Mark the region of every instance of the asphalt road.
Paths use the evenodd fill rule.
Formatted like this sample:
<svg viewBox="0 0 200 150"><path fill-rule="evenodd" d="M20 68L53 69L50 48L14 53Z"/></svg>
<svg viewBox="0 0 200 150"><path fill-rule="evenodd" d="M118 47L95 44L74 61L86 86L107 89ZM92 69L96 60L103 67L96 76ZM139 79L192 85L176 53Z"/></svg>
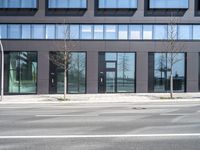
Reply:
<svg viewBox="0 0 200 150"><path fill-rule="evenodd" d="M112 103L68 104L18 104L0 105L0 150L131 150L200 150L200 102L169 102L167 103Z"/></svg>

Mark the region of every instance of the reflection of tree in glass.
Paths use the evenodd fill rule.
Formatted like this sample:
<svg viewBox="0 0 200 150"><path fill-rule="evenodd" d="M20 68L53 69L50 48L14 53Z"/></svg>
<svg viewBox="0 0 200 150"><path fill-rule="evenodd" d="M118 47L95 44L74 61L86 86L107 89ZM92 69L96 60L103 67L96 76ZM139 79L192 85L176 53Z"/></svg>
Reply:
<svg viewBox="0 0 200 150"><path fill-rule="evenodd" d="M119 71L122 72L122 84L124 88L125 85L125 78L127 78L126 72L130 70L129 69L128 64L129 66L128 61L129 63L128 55L124 53L119 54L123 56L118 58L120 59L117 61L119 61L118 64Z"/></svg>

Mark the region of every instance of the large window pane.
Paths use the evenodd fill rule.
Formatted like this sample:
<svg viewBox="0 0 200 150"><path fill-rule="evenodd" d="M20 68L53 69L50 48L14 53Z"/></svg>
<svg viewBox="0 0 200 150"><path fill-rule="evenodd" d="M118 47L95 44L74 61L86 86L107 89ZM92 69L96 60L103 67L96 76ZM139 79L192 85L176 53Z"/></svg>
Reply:
<svg viewBox="0 0 200 150"><path fill-rule="evenodd" d="M0 0L0 8L8 8L8 0Z"/></svg>
<svg viewBox="0 0 200 150"><path fill-rule="evenodd" d="M168 39L170 40L174 40L178 38L178 29L177 25L168 25Z"/></svg>
<svg viewBox="0 0 200 150"><path fill-rule="evenodd" d="M142 25L129 25L129 39L134 39L139 40L137 39L142 39Z"/></svg>
<svg viewBox="0 0 200 150"><path fill-rule="evenodd" d="M172 8L170 9L180 8L185 9L189 7L188 4L189 4L188 0L150 0L150 5L149 7L153 9L162 9L160 8L164 9L168 9Z"/></svg>
<svg viewBox="0 0 200 150"><path fill-rule="evenodd" d="M82 25L81 28L81 39L92 39L92 34L93 36L92 30L93 32L92 25Z"/></svg>
<svg viewBox="0 0 200 150"><path fill-rule="evenodd" d="M183 39L187 40L192 39L192 26L190 25L179 25L178 28L178 39Z"/></svg>
<svg viewBox="0 0 200 150"><path fill-rule="evenodd" d="M21 8L36 8L37 7L36 0L21 0Z"/></svg>
<svg viewBox="0 0 200 150"><path fill-rule="evenodd" d="M152 31L153 33L152 29L153 31L152 25L143 25L143 39L148 40L152 39Z"/></svg>
<svg viewBox="0 0 200 150"><path fill-rule="evenodd" d="M69 69L68 74L68 93L85 93L86 87L86 70L86 55L85 53L77 52L72 52L71 55L71 60Z"/></svg>
<svg viewBox="0 0 200 150"><path fill-rule="evenodd" d="M169 91L170 89L170 69L171 71L170 64L170 58L173 57L174 59L173 63L174 62L176 62L173 66L172 70L173 78L173 85L174 85L173 89L176 91L180 91L184 92L185 88L185 54L183 53L155 53L154 56L154 91L157 92L162 92Z"/></svg>
<svg viewBox="0 0 200 150"><path fill-rule="evenodd" d="M55 39L55 25L46 25L46 39Z"/></svg>
<svg viewBox="0 0 200 150"><path fill-rule="evenodd" d="M137 0L99 0L99 8L112 8L116 9L114 8L120 8L118 9L123 8L137 8Z"/></svg>
<svg viewBox="0 0 200 150"><path fill-rule="evenodd" d="M200 40L200 25L193 25L193 39L196 40Z"/></svg>
<svg viewBox="0 0 200 150"><path fill-rule="evenodd" d="M79 39L80 37L80 28L79 30L80 26L78 25L70 25L70 39Z"/></svg>
<svg viewBox="0 0 200 150"><path fill-rule="evenodd" d="M51 8L84 8L88 7L86 5L86 0L49 0L49 2L48 7Z"/></svg>
<svg viewBox="0 0 200 150"><path fill-rule="evenodd" d="M8 0L8 7L11 8L20 8L20 0Z"/></svg>
<svg viewBox="0 0 200 150"><path fill-rule="evenodd" d="M154 33L153 31L154 35L153 33L153 38L157 40L167 39L167 26L165 25L154 25Z"/></svg>
<svg viewBox="0 0 200 150"><path fill-rule="evenodd" d="M118 28L119 29L118 32L118 39L125 39L123 40L128 39L128 26L126 25L119 25Z"/></svg>
<svg viewBox="0 0 200 150"><path fill-rule="evenodd" d="M117 31L117 26L115 25L105 25L105 39L116 39L117 36L116 32L117 34L116 29Z"/></svg>
<svg viewBox="0 0 200 150"><path fill-rule="evenodd" d="M69 39L70 35L70 30L68 25L57 25L56 28L56 38L59 39Z"/></svg>
<svg viewBox="0 0 200 150"><path fill-rule="evenodd" d="M67 80L68 78L67 87L68 87L67 90L68 93L85 93L86 91L86 53L84 52L71 52L69 55L68 69ZM51 72L50 76L53 75L54 79L50 77L50 89L51 87L55 88L51 91L49 92L54 93L63 93L64 91L64 70L62 66L55 63L56 59L62 59L63 55L64 52L51 52L50 54L50 58L54 58L54 62L50 60L50 72ZM58 57L56 56L61 55ZM53 79L53 83L52 81ZM54 82L55 80L55 84Z"/></svg>
<svg viewBox="0 0 200 150"><path fill-rule="evenodd" d="M20 93L36 93L37 73L37 56L35 52L20 52L20 56L19 54L20 60Z"/></svg>
<svg viewBox="0 0 200 150"><path fill-rule="evenodd" d="M31 39L31 25L22 25L22 39Z"/></svg>
<svg viewBox="0 0 200 150"><path fill-rule="evenodd" d="M103 25L94 25L94 39L103 39Z"/></svg>
<svg viewBox="0 0 200 150"><path fill-rule="evenodd" d="M5 92L12 93L36 93L37 86L36 88L37 82L37 53L35 52L9 52L5 54L6 56L8 55L10 56L5 58L7 58L6 62L8 62L9 67L7 75L8 75L7 82L5 83L8 83L8 91Z"/></svg>
<svg viewBox="0 0 200 150"><path fill-rule="evenodd" d="M1 24L0 27L0 39L7 39L7 25L3 24Z"/></svg>
<svg viewBox="0 0 200 150"><path fill-rule="evenodd" d="M110 1L106 0L106 1L105 5L106 3L105 8L117 8L117 0L108 0Z"/></svg>
<svg viewBox="0 0 200 150"><path fill-rule="evenodd" d="M135 54L133 53L118 53L117 70L117 92L134 92L135 90Z"/></svg>
<svg viewBox="0 0 200 150"><path fill-rule="evenodd" d="M44 39L45 37L45 26L43 25L33 25L32 28L32 38L35 39Z"/></svg>
<svg viewBox="0 0 200 150"><path fill-rule="evenodd" d="M21 37L21 26L20 25L16 25L12 24L13 25L8 25L8 38L11 39L20 39Z"/></svg>

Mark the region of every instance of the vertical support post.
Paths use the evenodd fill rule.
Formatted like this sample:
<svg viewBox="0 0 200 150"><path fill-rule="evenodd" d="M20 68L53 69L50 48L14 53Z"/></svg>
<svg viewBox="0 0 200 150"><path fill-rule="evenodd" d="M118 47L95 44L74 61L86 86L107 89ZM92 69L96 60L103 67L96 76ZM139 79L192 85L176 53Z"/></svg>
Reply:
<svg viewBox="0 0 200 150"><path fill-rule="evenodd" d="M4 91L4 51L3 46L1 40L0 40L1 54L1 101L3 101Z"/></svg>

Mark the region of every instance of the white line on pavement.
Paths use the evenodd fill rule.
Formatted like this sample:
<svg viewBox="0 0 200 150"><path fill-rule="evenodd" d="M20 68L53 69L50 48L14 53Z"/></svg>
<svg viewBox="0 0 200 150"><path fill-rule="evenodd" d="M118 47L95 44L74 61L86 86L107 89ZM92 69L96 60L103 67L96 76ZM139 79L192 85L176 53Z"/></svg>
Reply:
<svg viewBox="0 0 200 150"><path fill-rule="evenodd" d="M95 117L99 115L97 115L34 115L37 117Z"/></svg>
<svg viewBox="0 0 200 150"><path fill-rule="evenodd" d="M193 114L189 113L163 113L165 114L161 114L159 115L166 116L188 116Z"/></svg>
<svg viewBox="0 0 200 150"><path fill-rule="evenodd" d="M0 136L0 139L63 139L80 138L129 138L136 137L134 138L141 137L199 137L200 139L200 133L187 133L183 134L124 134L102 135L52 135L36 136Z"/></svg>

